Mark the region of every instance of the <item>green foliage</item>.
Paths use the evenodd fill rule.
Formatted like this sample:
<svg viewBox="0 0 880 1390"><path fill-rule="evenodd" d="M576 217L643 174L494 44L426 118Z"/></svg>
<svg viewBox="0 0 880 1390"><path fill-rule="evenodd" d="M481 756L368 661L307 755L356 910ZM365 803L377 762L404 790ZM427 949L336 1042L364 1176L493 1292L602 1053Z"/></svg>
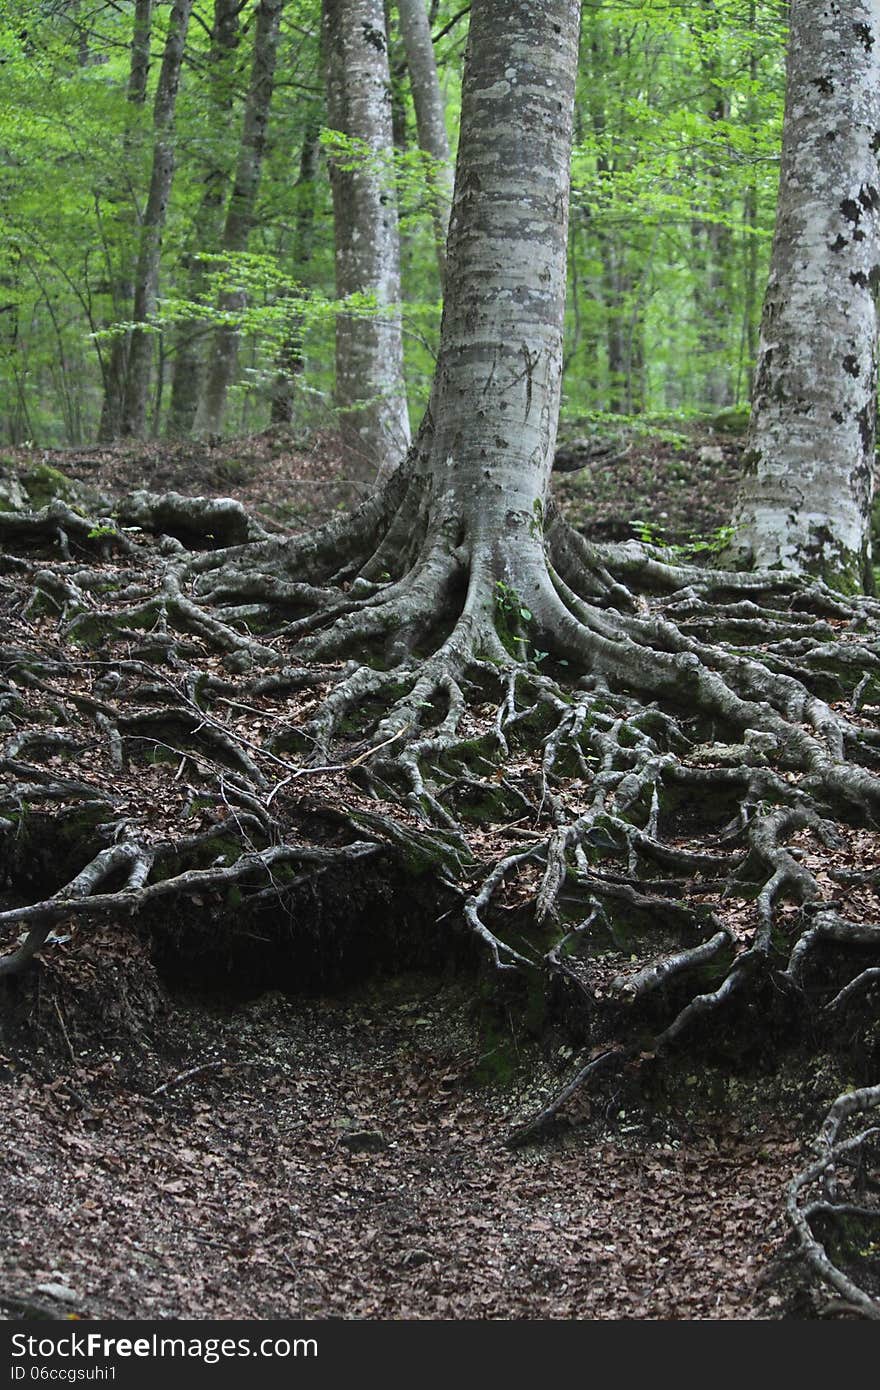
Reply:
<svg viewBox="0 0 880 1390"><path fill-rule="evenodd" d="M577 100L563 410L572 419L595 411L606 422L650 413L730 408L747 398L774 205L783 85L784 4L773 0L607 0L584 7L581 73ZM153 431L163 433L181 338L190 332L202 352L211 328L224 323L242 336L241 372L228 417L230 433L264 426L283 347L296 341L297 427L332 425L333 335L337 315L379 313L369 292L340 303L335 294L328 164L377 169L400 205L407 379L414 417L427 401L439 334L440 302L431 219L431 164L418 147L412 103L397 37L391 43L399 144L380 154L337 131L323 129L315 179L297 181L298 151L324 120L317 0L287 0L260 195L247 255L222 258L216 252L238 147L256 0L242 5L239 44L219 63L211 48L213 0L196 0L177 109L174 183L163 236L159 311L147 326L162 379L153 396ZM134 5L90 7L0 0L0 58L4 87L0 132L0 425L8 443L80 444L96 436L113 349L133 327L131 286L151 161L152 103L170 6L154 5L148 97L142 107L127 99ZM431 7L452 143L458 123L466 8L449 0ZM300 233L307 215L316 229L309 245Z"/></svg>
<svg viewBox="0 0 880 1390"><path fill-rule="evenodd" d="M643 410L731 405L748 392L760 299L774 217L783 92L784 33L781 4L731 0L709 5L691 0L609 0L603 5L585 7L573 177L566 411L574 416L596 406L633 414Z"/></svg>
<svg viewBox="0 0 880 1390"><path fill-rule="evenodd" d="M527 622L531 621L533 616L530 610L522 604L515 590L502 581L497 581L495 586L496 600L496 609L508 620L521 620Z"/></svg>
<svg viewBox="0 0 880 1390"><path fill-rule="evenodd" d="M641 543L662 551L671 562L696 562L716 559L728 549L735 535L735 528L727 525L720 526L704 537L693 533L685 544L674 544L667 541L662 532L646 521L638 521L633 524L635 535Z"/></svg>

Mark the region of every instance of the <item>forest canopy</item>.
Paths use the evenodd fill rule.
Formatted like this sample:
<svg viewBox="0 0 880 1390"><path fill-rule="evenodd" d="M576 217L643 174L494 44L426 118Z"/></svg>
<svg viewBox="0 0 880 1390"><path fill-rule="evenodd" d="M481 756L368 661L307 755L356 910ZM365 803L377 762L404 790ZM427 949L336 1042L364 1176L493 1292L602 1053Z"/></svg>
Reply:
<svg viewBox="0 0 880 1390"><path fill-rule="evenodd" d="M775 206L784 79L785 6L776 0L725 0L721 3L608 0L585 6L575 123L563 409L566 416L694 412L743 405L748 399ZM297 372L297 424L302 431L333 425L332 348L336 301L328 159L381 163L380 175L399 201L406 380L411 417L417 421L427 400L440 320L440 291L432 234L429 156L420 147L403 42L391 31L393 143L379 155L328 120L321 65L319 6L290 0L283 9L259 186L244 245L223 245L223 214L238 158L256 33L253 5L235 5L225 50L212 4L199 1L188 26L174 120L174 171L162 241L156 303L150 317L153 375L146 431L152 438L171 433L174 371L194 326L202 354L212 327L233 322L243 335L224 429L233 435L265 427L291 321L305 339ZM132 99L132 53L137 6L69 1L34 5L5 0L0 9L3 84L0 283L0 351L3 355L0 427L7 443L78 444L97 436L118 337L131 322L139 227L149 192L155 95L172 6L155 4L145 53L143 90ZM433 45L454 154L468 8L445 0L431 6ZM370 312L370 294L346 300L346 312Z"/></svg>

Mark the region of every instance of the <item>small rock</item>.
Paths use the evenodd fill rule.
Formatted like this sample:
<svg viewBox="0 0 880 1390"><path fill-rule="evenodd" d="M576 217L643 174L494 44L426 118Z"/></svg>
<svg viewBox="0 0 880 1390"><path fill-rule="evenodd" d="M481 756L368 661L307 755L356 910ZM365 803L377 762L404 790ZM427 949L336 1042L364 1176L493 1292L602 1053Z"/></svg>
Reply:
<svg viewBox="0 0 880 1390"><path fill-rule="evenodd" d="M431 1253L422 1249L415 1249L409 1251L404 1255L402 1263L406 1267L414 1268L431 1262L433 1257Z"/></svg>
<svg viewBox="0 0 880 1390"><path fill-rule="evenodd" d="M710 445L701 448L698 455L700 463L705 464L722 464L724 461L724 453L721 446L714 446Z"/></svg>
<svg viewBox="0 0 880 1390"><path fill-rule="evenodd" d="M54 1299L59 1302L69 1304L78 1304L82 1301L80 1295L66 1285L54 1282L37 1284L37 1291Z"/></svg>
<svg viewBox="0 0 880 1390"><path fill-rule="evenodd" d="M0 511L4 512L25 510L28 505L27 498L17 478L12 474L7 474L0 473Z"/></svg>
<svg viewBox="0 0 880 1390"><path fill-rule="evenodd" d="M778 746L778 738L773 732L757 729L745 729L743 739L746 746L754 750L758 750L767 752L776 750Z"/></svg>
<svg viewBox="0 0 880 1390"><path fill-rule="evenodd" d="M246 650L240 650L227 655L223 659L223 666L228 670L234 673L245 674L254 666L254 659Z"/></svg>
<svg viewBox="0 0 880 1390"><path fill-rule="evenodd" d="M354 1152L379 1152L385 1150L388 1146L383 1133L377 1129L351 1129L340 1136L339 1142Z"/></svg>

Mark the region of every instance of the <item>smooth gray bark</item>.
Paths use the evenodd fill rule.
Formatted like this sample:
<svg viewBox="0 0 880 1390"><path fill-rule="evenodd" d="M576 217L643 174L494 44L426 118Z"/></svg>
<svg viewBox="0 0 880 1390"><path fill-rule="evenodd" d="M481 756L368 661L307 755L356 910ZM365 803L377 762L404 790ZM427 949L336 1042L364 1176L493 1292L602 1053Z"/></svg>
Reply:
<svg viewBox="0 0 880 1390"><path fill-rule="evenodd" d="M430 453L433 534L445 532L469 558L470 582L464 617L480 625L491 624L498 580L510 585L541 621L541 608L555 611L544 553L542 516L555 445L562 372L570 157L579 30L579 0L476 0L472 8L462 101L461 130L448 244L448 284L432 403L433 435Z"/></svg>
<svg viewBox="0 0 880 1390"><path fill-rule="evenodd" d="M875 298L880 282L880 17L875 0L792 0L780 188L769 283L764 303L744 478L735 508L732 558L739 562L816 574L838 588L860 589L870 574L870 511L875 434L877 316Z"/></svg>
<svg viewBox="0 0 880 1390"><path fill-rule="evenodd" d="M241 253L247 249L260 182L273 91L284 0L261 0L257 11L253 58L236 172L220 244L220 253ZM219 434L222 430L228 390L236 375L240 336L233 317L246 306L244 291L234 290L221 295L220 309L233 316L230 322L217 327L212 337L205 390L197 408L196 433Z"/></svg>
<svg viewBox="0 0 880 1390"><path fill-rule="evenodd" d="M133 309L134 328L131 337L123 415L121 429L125 436L143 438L146 430L152 351L152 333L136 325L147 323L155 311L157 302L161 245L174 171L174 116L187 30L194 0L175 0L171 15L154 106L154 145L150 187L141 227Z"/></svg>
<svg viewBox="0 0 880 1390"><path fill-rule="evenodd" d="M428 180L441 286L446 282L446 242L453 189L453 171L445 119L445 105L439 83L429 20L425 0L397 0L400 30L404 45L416 118L419 146L430 159Z"/></svg>
<svg viewBox="0 0 880 1390"><path fill-rule="evenodd" d="M328 126L357 141L367 158L331 159L337 295L374 294L380 313L369 316L340 314L336 330L336 402L340 415L340 429L349 467L357 476L372 477L398 462L408 449L410 434L404 379L400 303L399 237L396 198L389 166L392 138L389 64L383 0L323 0L323 37L327 76Z"/></svg>
<svg viewBox="0 0 880 1390"><path fill-rule="evenodd" d="M187 437L192 433L204 375L204 324L198 320L182 323L178 328L175 341L174 366L167 432L173 438ZM213 118L224 130L228 127L234 107L233 60L240 41L239 20L242 0L215 0L208 64L209 103ZM222 230L223 208L230 178L231 158L224 160L219 148L205 174L202 194L194 220L191 242L196 253L216 250ZM205 287L205 269L196 258L189 271L187 298L199 302Z"/></svg>

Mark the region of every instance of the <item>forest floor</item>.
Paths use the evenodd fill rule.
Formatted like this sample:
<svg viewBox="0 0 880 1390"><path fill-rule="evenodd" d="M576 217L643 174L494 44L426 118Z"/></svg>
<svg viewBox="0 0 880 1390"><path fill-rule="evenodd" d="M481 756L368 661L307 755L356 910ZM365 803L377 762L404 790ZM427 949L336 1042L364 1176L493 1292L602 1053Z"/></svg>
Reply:
<svg viewBox="0 0 880 1390"><path fill-rule="evenodd" d="M5 1238L0 1256L0 1309L6 1317L231 1318L761 1319L820 1315L822 1310L783 1267L782 1195L829 1103L847 1081L831 1063L792 1053L765 1075L720 1062L693 1069L686 1056L665 1068L654 1089L626 1075L535 1144L512 1150L503 1141L539 1083L551 1081L572 1054L563 1037L530 1035L485 989L464 960L307 995L248 987L202 992L151 952L134 924L116 925L46 954L29 1016L13 1013L0 1056L4 1143L0 1158L0 1200ZM303 453L268 435L219 447L7 451L0 486L41 478L48 495L61 487L56 471L110 500L139 488L238 498L268 525L306 526L349 504L360 487L344 478L331 439ZM729 514L740 450L736 438L664 430L621 438L605 458L557 475L556 493L570 518L596 539L622 539L644 530L675 546L710 545Z"/></svg>
<svg viewBox="0 0 880 1390"><path fill-rule="evenodd" d="M84 497L113 500L139 489L210 497L233 496L265 523L296 531L322 522L335 511L349 507L369 490L369 484L347 476L333 435L317 435L305 449L292 444L283 430L269 430L257 436L220 442L115 446L95 445L64 449L8 448L0 454L0 501L4 478L44 479L35 503L54 494L57 481L50 470L57 470L81 487ZM554 476L554 493L570 520L592 540L623 540L641 536L646 526L657 541L686 547L691 541L708 545L730 517L742 446L741 437L697 425L646 426L597 429L572 425L560 431L559 470Z"/></svg>

